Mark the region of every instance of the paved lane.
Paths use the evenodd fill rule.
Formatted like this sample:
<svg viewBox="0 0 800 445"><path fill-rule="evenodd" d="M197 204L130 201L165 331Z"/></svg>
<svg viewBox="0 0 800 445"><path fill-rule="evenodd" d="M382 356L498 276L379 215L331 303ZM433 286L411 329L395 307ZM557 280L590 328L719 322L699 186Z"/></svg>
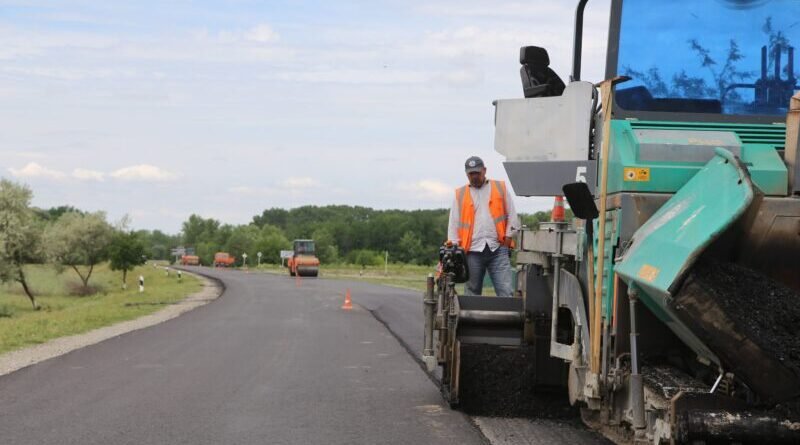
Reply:
<svg viewBox="0 0 800 445"><path fill-rule="evenodd" d="M329 286L335 289L350 288L355 303L370 311L393 332L415 358L419 358L423 345L422 293L400 289L375 285L359 281L331 281ZM571 421L539 419L512 419L477 417L473 421L493 445L530 445L575 444L610 445L608 441L598 434L587 430L577 418ZM436 378L441 378L441 368L435 371ZM305 279L300 286L310 281Z"/></svg>
<svg viewBox="0 0 800 445"><path fill-rule="evenodd" d="M366 311L358 308L350 313L340 310L345 283L322 280L304 280L298 289L289 277L214 270L228 288L222 298L167 323L127 334L0 378L0 441L11 444L363 444L372 443L391 444L484 443L484 438L465 416L444 408L436 387L390 333ZM419 298L409 299L409 293L376 286L363 287L352 285L355 301L369 307L393 297L401 305L382 308L390 319L417 318ZM422 340L413 338L415 327L403 325L411 343ZM366 301L367 289L373 302Z"/></svg>

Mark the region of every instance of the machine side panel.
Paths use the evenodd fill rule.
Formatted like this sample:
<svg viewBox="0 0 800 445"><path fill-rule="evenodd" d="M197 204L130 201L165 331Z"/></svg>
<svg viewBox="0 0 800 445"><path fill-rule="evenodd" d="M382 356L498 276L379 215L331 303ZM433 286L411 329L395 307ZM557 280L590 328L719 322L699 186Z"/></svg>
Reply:
<svg viewBox="0 0 800 445"><path fill-rule="evenodd" d="M569 183L580 182L586 182L593 194L597 180L597 162L593 160L584 160L582 161L507 161L503 163L516 195L521 196L554 196L563 194L562 186Z"/></svg>
<svg viewBox="0 0 800 445"><path fill-rule="evenodd" d="M673 285L691 264L699 253L738 219L753 202L754 190L746 169L729 152L719 149L718 154L643 225L636 231L629 246L616 267L616 272L629 282L636 282L653 296L668 299Z"/></svg>

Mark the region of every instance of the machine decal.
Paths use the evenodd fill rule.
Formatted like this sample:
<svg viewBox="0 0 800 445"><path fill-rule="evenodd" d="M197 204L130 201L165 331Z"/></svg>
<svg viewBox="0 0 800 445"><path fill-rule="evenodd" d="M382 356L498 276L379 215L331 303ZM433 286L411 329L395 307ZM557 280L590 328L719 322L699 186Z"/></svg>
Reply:
<svg viewBox="0 0 800 445"><path fill-rule="evenodd" d="M639 269L638 274L639 277L644 280L652 283L657 277L661 269L655 267L648 264L643 264L641 268Z"/></svg>
<svg viewBox="0 0 800 445"><path fill-rule="evenodd" d="M632 167L625 167L623 173L624 181L646 182L650 181L650 168Z"/></svg>

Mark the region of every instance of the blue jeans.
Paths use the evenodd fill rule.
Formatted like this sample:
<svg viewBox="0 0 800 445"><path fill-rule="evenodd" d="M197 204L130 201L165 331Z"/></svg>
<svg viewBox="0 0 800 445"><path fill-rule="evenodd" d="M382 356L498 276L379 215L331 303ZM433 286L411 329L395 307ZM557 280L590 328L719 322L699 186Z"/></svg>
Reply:
<svg viewBox="0 0 800 445"><path fill-rule="evenodd" d="M493 253L487 245L482 252L469 252L467 255L467 265L469 270L470 278L466 285L466 295L481 295L482 291L484 276L487 270L492 281L497 296L506 297L513 297L512 274L508 248L504 246L500 246Z"/></svg>

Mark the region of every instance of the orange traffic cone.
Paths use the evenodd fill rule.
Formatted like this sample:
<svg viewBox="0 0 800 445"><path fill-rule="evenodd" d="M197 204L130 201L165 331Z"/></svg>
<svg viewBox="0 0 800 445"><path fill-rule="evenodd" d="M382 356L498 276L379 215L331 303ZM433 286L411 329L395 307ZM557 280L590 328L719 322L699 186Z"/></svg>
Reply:
<svg viewBox="0 0 800 445"><path fill-rule="evenodd" d="M551 222L564 222L565 218L564 197L562 196L555 196L554 205L551 214Z"/></svg>
<svg viewBox="0 0 800 445"><path fill-rule="evenodd" d="M346 310L350 310L353 308L351 298L350 290L348 289L347 289L343 306L340 308Z"/></svg>

